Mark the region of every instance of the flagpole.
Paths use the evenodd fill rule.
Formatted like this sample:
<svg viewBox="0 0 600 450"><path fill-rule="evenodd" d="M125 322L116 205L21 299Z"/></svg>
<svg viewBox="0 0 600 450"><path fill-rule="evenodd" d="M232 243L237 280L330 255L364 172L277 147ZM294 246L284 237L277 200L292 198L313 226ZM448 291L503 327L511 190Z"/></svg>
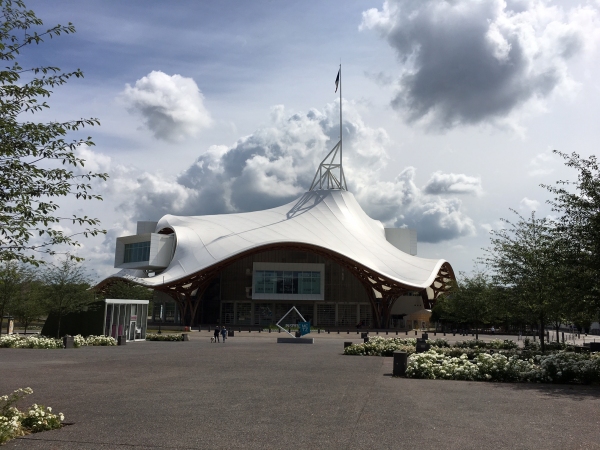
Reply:
<svg viewBox="0 0 600 450"><path fill-rule="evenodd" d="M339 70L340 78L339 82L340 90L340 167L342 167L342 115L342 82L341 65L341 61ZM340 182L342 181L341 179Z"/></svg>

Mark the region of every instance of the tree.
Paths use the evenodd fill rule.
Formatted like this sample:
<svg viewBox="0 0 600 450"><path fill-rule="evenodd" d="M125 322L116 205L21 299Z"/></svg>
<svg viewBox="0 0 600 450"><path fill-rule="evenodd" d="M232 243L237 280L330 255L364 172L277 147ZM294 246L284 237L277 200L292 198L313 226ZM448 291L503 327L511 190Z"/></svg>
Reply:
<svg viewBox="0 0 600 450"><path fill-rule="evenodd" d="M99 125L98 119L82 119L59 123L55 122L43 123L23 120L27 114L34 114L50 107L45 100L50 97L53 89L64 84L72 77L83 77L82 71L62 72L58 67L46 66L24 69L16 59L22 52L34 44L41 44L45 39L76 32L71 22L67 26L57 25L48 29L42 29L43 22L19 0L0 0L1 17L0 30L0 60L11 64L0 71L0 221L0 261L13 260L40 265L43 254L56 254L56 245L77 246L76 235L88 236L106 232L98 228L99 220L83 215L61 217L56 199L62 197L73 197L84 200L93 199L101 200L100 196L91 193L91 181L95 179L107 180L107 174L83 172L84 160L76 156L76 149L81 145L94 146L91 138L66 141L67 134L89 125ZM58 224L67 220L83 229L70 234L66 233Z"/></svg>
<svg viewBox="0 0 600 450"><path fill-rule="evenodd" d="M123 280L117 280L102 289L101 297L105 299L129 299L152 300L153 296L153 290L145 287L133 284Z"/></svg>
<svg viewBox="0 0 600 450"><path fill-rule="evenodd" d="M14 261L0 262L0 334L2 329L4 314L10 311L16 300L22 279L22 271L19 265Z"/></svg>
<svg viewBox="0 0 600 450"><path fill-rule="evenodd" d="M598 318L600 314L600 170L597 157L593 155L586 159L575 153L569 155L555 150L554 153L562 157L566 165L579 171L577 181L558 181L555 186L541 185L555 195L551 203L553 210L561 214L557 227L562 239L562 245L565 250L565 265L570 272L568 277L570 289L578 299L579 305L578 315L583 318Z"/></svg>
<svg viewBox="0 0 600 450"><path fill-rule="evenodd" d="M58 317L57 337L60 337L60 328L62 318L67 314L73 312L81 311L95 300L94 293L91 288L91 282L90 278L78 261L72 260L68 255L57 263L47 266L43 275L43 280L45 285L44 300L46 310L50 313L55 313Z"/></svg>
<svg viewBox="0 0 600 450"><path fill-rule="evenodd" d="M453 284L449 292L438 302L442 304L438 312L442 318L464 324L474 325L476 330L476 339L478 339L479 326L483 323L489 322L494 308L494 289L488 275L484 272L478 271L471 276L461 273L461 283L457 282Z"/></svg>
<svg viewBox="0 0 600 450"><path fill-rule="evenodd" d="M42 302L44 285L36 278L34 272L30 269L24 269L24 275L19 287L19 291L11 311L18 321L20 325L24 327L26 333L28 328L32 322L39 319L44 313L44 308Z"/></svg>
<svg viewBox="0 0 600 450"><path fill-rule="evenodd" d="M493 277L494 283L508 290L517 300L522 311L539 324L539 333L542 351L545 350L544 338L545 332L545 327L556 304L556 297L559 291L557 284L561 279L560 272L563 265L560 260L559 241L555 225L546 218L538 219L533 211L530 219L526 219L513 210L518 217L518 221L514 223L502 218L509 228L492 231L491 246L487 251L485 261L493 271Z"/></svg>

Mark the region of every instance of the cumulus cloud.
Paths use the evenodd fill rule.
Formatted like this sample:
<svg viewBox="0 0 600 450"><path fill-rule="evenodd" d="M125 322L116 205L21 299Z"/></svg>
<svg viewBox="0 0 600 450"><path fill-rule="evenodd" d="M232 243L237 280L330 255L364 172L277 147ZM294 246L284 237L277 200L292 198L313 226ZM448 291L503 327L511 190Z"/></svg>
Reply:
<svg viewBox="0 0 600 450"><path fill-rule="evenodd" d="M554 170L557 162L557 158L552 154L548 152L543 152L545 153L540 153L530 160L528 174L530 176L542 176L551 174Z"/></svg>
<svg viewBox="0 0 600 450"><path fill-rule="evenodd" d="M543 100L556 91L573 85L567 70L567 61L580 53L598 37L597 9L590 5L565 10L541 0L506 1L502 0L481 1L477 0L385 0L382 9L370 9L364 12L360 28L374 30L395 50L402 65L401 72L396 82L397 89L391 103L394 108L404 113L408 122L421 121L431 126L442 129L457 125L482 123L486 121L500 123L511 113L530 103Z"/></svg>
<svg viewBox="0 0 600 450"><path fill-rule="evenodd" d="M309 188L318 165L339 138L339 103L333 103L320 110L312 109L305 113L289 113L280 105L272 108L270 123L241 138L232 146L214 145L209 148L175 179L167 179L157 173L143 173L121 166L113 167L110 189L114 196L125 191L127 196L121 196L119 211L133 222L137 220L158 220L163 214L196 215L251 211L278 206L294 200ZM482 189L479 179L460 174L446 174L437 172L431 176L433 180L447 180L445 192L432 190L430 181L423 189L416 185L416 169L409 167L401 171L393 181L380 180L379 176L388 159L386 148L391 143L385 130L367 126L352 103L344 103L344 166L349 189L369 215L391 226L417 228L420 242L434 242L475 234L475 226L463 209L461 201L451 194L476 194Z"/></svg>
<svg viewBox="0 0 600 450"><path fill-rule="evenodd" d="M135 82L134 86L127 85L120 97L131 112L141 116L145 125L157 139L177 142L194 135L212 124L211 116L204 106L204 97L193 79L177 75L170 76L160 71L153 71Z"/></svg>
<svg viewBox="0 0 600 450"><path fill-rule="evenodd" d="M444 173L437 171L431 177L424 188L425 192L429 194L469 194L482 195L481 178L468 176L464 174Z"/></svg>
<svg viewBox="0 0 600 450"><path fill-rule="evenodd" d="M536 200L527 198L528 197L524 197L520 202L520 209L525 210L531 211L535 211L539 208L540 202Z"/></svg>

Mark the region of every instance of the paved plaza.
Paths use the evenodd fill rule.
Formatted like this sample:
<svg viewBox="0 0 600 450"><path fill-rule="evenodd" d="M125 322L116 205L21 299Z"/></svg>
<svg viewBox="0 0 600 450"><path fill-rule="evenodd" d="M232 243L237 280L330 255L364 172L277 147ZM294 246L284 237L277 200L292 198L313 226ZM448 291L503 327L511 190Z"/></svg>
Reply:
<svg viewBox="0 0 600 450"><path fill-rule="evenodd" d="M564 386L405 379L392 377L392 358L342 356L344 340L361 341L356 334L313 334L315 345L276 344L277 334L239 332L224 344L211 344L208 331L191 333L190 342L138 342L119 347L95 347L65 350L0 349L0 394L8 393L19 387L31 387L35 391L26 404L41 403L64 413L69 425L59 430L31 435L8 443L6 449L193 449L246 448L401 449L406 448L465 449L476 448L515 449L600 449L600 386Z"/></svg>

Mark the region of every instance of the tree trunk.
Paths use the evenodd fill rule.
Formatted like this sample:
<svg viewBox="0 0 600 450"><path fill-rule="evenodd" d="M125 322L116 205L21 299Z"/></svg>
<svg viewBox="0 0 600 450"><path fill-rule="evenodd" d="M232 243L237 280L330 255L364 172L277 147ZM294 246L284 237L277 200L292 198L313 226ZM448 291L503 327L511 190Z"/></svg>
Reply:
<svg viewBox="0 0 600 450"><path fill-rule="evenodd" d="M57 339L61 338L60 337L60 330L62 314L59 311L58 318L57 335Z"/></svg>
<svg viewBox="0 0 600 450"><path fill-rule="evenodd" d="M542 353L546 352L545 351L545 323L543 315L541 315L540 318L540 328L539 333L541 348Z"/></svg>

